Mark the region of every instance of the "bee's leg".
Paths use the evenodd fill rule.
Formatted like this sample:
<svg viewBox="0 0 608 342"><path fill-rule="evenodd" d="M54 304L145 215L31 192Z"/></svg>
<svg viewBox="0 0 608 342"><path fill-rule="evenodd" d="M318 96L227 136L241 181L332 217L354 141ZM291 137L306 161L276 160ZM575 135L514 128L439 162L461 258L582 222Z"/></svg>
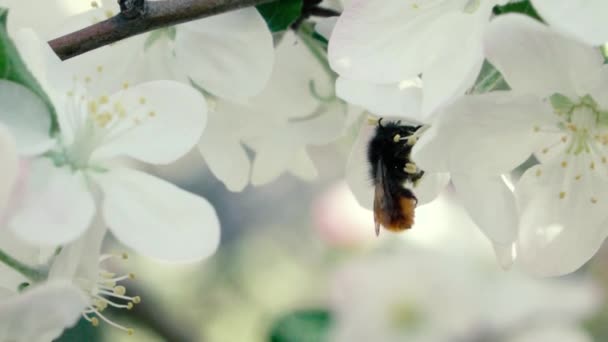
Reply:
<svg viewBox="0 0 608 342"><path fill-rule="evenodd" d="M146 12L146 0L118 0L119 6L120 4L121 15L128 19L134 19L143 16Z"/></svg>
<svg viewBox="0 0 608 342"><path fill-rule="evenodd" d="M380 224L377 222L375 222L375 230L376 236L379 236L380 230Z"/></svg>

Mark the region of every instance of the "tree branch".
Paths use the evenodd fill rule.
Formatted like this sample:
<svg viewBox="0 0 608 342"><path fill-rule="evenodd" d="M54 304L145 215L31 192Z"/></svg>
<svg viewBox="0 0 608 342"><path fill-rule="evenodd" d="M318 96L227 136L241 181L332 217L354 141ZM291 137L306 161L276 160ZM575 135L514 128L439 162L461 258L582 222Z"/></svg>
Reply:
<svg viewBox="0 0 608 342"><path fill-rule="evenodd" d="M130 18L121 13L113 17L80 30L52 40L48 42L51 47L62 60L68 59L103 46L108 45L126 38L156 29L210 16L242 8L270 2L274 0L171 0L153 1L147 0L145 4L145 10L141 15Z"/></svg>

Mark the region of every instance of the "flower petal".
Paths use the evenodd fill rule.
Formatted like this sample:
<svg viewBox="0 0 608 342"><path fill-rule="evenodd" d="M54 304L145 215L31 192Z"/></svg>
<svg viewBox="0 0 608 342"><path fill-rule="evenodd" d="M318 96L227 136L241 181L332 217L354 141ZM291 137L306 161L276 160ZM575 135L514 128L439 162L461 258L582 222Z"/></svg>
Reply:
<svg viewBox="0 0 608 342"><path fill-rule="evenodd" d="M99 268L99 261L101 246L107 231L105 226L99 216L97 216L90 229L77 240L69 244L62 247L60 253L56 254L50 267L48 279L73 279L78 276L87 279L97 279Z"/></svg>
<svg viewBox="0 0 608 342"><path fill-rule="evenodd" d="M0 341L34 341L43 336L53 339L57 338L65 328L72 326L77 322L86 306L87 302L80 290L68 282L53 281L28 289L22 293L0 301Z"/></svg>
<svg viewBox="0 0 608 342"><path fill-rule="evenodd" d="M182 66L193 81L211 93L223 98L236 99L244 99L255 95L263 90L270 77L274 60L274 50L272 36L264 20L255 8L247 8L194 21L176 27L175 53L178 65Z"/></svg>
<svg viewBox="0 0 608 342"><path fill-rule="evenodd" d="M592 342L593 340L591 336L575 324L563 324L561 321L559 324L537 327L530 329L526 329L516 334L506 342L576 342Z"/></svg>
<svg viewBox="0 0 608 342"><path fill-rule="evenodd" d="M481 13L472 18L470 14L457 12L444 15L434 26L430 36L433 41L427 43L441 47L426 63L422 78L424 85L423 91L422 114L427 117L443 104L456 97L464 95L467 89L473 85L480 71L484 58L482 48L482 34L488 20L489 14L487 6L492 1L484 1L485 5Z"/></svg>
<svg viewBox="0 0 608 342"><path fill-rule="evenodd" d="M570 35L591 45L600 45L608 42L608 28L605 24L606 19L605 14L608 13L608 3L603 0L587 0L583 1L561 0L532 0L534 7L546 22L554 28Z"/></svg>
<svg viewBox="0 0 608 342"><path fill-rule="evenodd" d="M4 126L0 124L0 165L2 165L0 172L0 218L5 214L5 208L17 179L18 173L18 159L16 143L11 133Z"/></svg>
<svg viewBox="0 0 608 342"><path fill-rule="evenodd" d="M435 199L446 187L450 181L450 177L449 173L426 173L423 177L412 189L418 201L418 206L423 205L429 203Z"/></svg>
<svg viewBox="0 0 608 342"><path fill-rule="evenodd" d="M361 206L372 211L373 207L374 191L374 181L371 176L370 169L370 165L368 159L368 146L376 131L376 124L371 124L365 119L360 126L359 131L351 149L348 159L345 172L347 184L358 202ZM432 180L438 180L438 178L433 177ZM426 201L424 194L422 198ZM429 182L429 185L434 182Z"/></svg>
<svg viewBox="0 0 608 342"><path fill-rule="evenodd" d="M118 240L143 255L172 262L190 262L200 260L213 254L218 247L220 235L218 218L214 209L205 199L181 189L165 181L142 172L124 168L118 168L96 177L104 193L103 208L103 216L109 228Z"/></svg>
<svg viewBox="0 0 608 342"><path fill-rule="evenodd" d="M21 200L8 223L9 228L18 236L25 241L38 245L49 246L61 245L72 241L80 236L87 230L95 212L95 204L84 177L81 173L74 173L67 168L57 168L48 159L39 159L31 162Z"/></svg>
<svg viewBox="0 0 608 342"><path fill-rule="evenodd" d="M515 202L515 196L499 175L492 175L490 176L473 172L468 174L460 173L452 173L452 181L461 202L473 220L486 236L495 244L507 248L517 239L518 218L518 214ZM505 261L501 260L501 264L505 265ZM499 254L504 257L504 252Z"/></svg>
<svg viewBox="0 0 608 342"><path fill-rule="evenodd" d="M523 162L535 151L540 150L546 140L546 135L534 132L536 126L555 124L558 119L549 106L536 97L516 95L511 92L495 92L487 94L468 96L462 98L443 110L430 129L425 132L413 148L412 158L421 169L429 172L446 171L457 173L467 173L474 169L477 173L493 174L497 175L510 171Z"/></svg>
<svg viewBox="0 0 608 342"><path fill-rule="evenodd" d="M25 155L35 155L43 153L53 146L54 140L50 138L51 118L51 114L42 100L31 91L23 86L16 83L4 80L0 80L0 122L7 126L11 131L15 137L20 154Z"/></svg>
<svg viewBox="0 0 608 342"><path fill-rule="evenodd" d="M385 85L379 85L363 81L351 80L343 77L339 77L336 82L336 90L337 96L348 102L362 107L379 116L389 116L409 118L411 120L420 121L420 117L422 90L420 87L414 85L410 86L400 86L404 83Z"/></svg>
<svg viewBox="0 0 608 342"><path fill-rule="evenodd" d="M441 20L442 15L454 9L462 9L467 1L459 0L418 3L413 1L393 0L355 0L347 4L334 29L328 47L330 66L341 76L378 83L396 83L404 79L414 78L421 72L428 57L426 53L434 49L426 45L429 32L437 21Z"/></svg>
<svg viewBox="0 0 608 342"><path fill-rule="evenodd" d="M584 82L588 77L595 77L603 63L603 59L599 51L578 41L561 36L546 26L526 16L514 14L510 14L499 17L491 22L485 37L485 43L486 57L503 75L513 90L545 96L558 92L567 96L585 95Z"/></svg>
<svg viewBox="0 0 608 342"><path fill-rule="evenodd" d="M242 191L249 182L249 177L251 169L251 163L247 154L241 142L238 130L234 130L234 125L233 118L227 113L211 113L209 117L209 126L205 131L199 143L198 148L211 172L219 179L223 182L228 189L235 192Z"/></svg>
<svg viewBox="0 0 608 342"><path fill-rule="evenodd" d="M608 179L602 172L588 169L592 158L584 153L577 156L571 156L565 160L567 167L562 167L562 160L557 160L532 167L525 172L516 187L517 201L521 216L517 249L517 258L524 268L533 273L548 276L560 275L572 272L579 268L595 254L608 234L608 216L601 205L608 202ZM598 159L595 165L602 165Z"/></svg>
<svg viewBox="0 0 608 342"><path fill-rule="evenodd" d="M110 104L118 103L125 109L126 118L115 120L127 120L124 125L130 128L122 134L111 136L95 151L92 158L97 160L126 155L148 163L157 164L166 164L171 163L185 154L199 141L206 123L206 102L202 95L191 87L172 81L156 81L146 83L130 88L111 97Z"/></svg>

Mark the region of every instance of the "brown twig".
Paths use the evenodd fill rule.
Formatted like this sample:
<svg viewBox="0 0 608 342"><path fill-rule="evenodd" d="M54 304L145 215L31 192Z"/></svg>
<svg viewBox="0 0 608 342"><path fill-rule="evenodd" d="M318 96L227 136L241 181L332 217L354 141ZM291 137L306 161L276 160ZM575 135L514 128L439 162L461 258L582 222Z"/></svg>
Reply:
<svg viewBox="0 0 608 342"><path fill-rule="evenodd" d="M156 29L186 22L242 8L270 2L274 0L164 0L162 1L146 1L145 12L133 18L129 18L121 13L111 18L58 38L52 40L48 42L51 47L62 60L68 59L103 46L108 45L126 38Z"/></svg>

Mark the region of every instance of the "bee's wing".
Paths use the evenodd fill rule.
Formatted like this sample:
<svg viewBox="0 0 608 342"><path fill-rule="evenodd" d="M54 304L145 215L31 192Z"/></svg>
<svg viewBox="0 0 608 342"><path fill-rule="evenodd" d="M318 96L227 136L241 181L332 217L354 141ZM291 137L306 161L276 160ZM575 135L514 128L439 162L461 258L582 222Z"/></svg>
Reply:
<svg viewBox="0 0 608 342"><path fill-rule="evenodd" d="M380 230L380 226L391 220L389 216L392 211L391 190L387 180L387 174L386 165L380 160L376 166L377 169L375 183L374 206L374 210L375 232L378 237Z"/></svg>

